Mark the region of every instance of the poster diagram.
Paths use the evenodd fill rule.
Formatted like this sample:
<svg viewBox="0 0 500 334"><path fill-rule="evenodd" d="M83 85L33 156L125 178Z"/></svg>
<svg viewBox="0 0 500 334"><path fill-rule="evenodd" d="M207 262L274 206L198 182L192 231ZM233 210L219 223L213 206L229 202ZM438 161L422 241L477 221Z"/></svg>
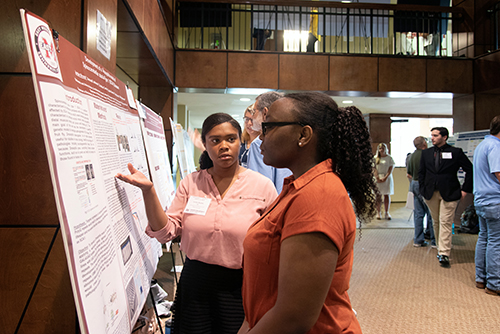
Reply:
<svg viewBox="0 0 500 334"><path fill-rule="evenodd" d="M154 239L149 238L144 232L147 222L141 191L114 178L118 172L128 173L127 163L131 163L145 175L149 175L148 164L138 114L128 103L126 86L104 68L61 36L54 40L51 29L44 20L21 9L21 14L40 117L65 249L80 326L82 333L129 333L145 301L161 250L161 245Z"/></svg>

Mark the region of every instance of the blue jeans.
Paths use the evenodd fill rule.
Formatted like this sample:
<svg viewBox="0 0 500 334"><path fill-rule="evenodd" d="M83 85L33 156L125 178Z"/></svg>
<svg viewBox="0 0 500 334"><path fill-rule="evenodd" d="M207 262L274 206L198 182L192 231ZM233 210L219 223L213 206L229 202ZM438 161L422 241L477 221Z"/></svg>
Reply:
<svg viewBox="0 0 500 334"><path fill-rule="evenodd" d="M414 244L420 244L425 241L424 234L423 219L427 214L427 228L430 232L431 244L435 245L435 239L431 215L428 207L425 203L419 191L419 181L411 181L410 190L414 196Z"/></svg>
<svg viewBox="0 0 500 334"><path fill-rule="evenodd" d="M500 290L500 204L495 205L479 206L474 207L478 216L480 229L476 246L475 260L476 274L476 282L486 282L486 286L490 289L496 291Z"/></svg>

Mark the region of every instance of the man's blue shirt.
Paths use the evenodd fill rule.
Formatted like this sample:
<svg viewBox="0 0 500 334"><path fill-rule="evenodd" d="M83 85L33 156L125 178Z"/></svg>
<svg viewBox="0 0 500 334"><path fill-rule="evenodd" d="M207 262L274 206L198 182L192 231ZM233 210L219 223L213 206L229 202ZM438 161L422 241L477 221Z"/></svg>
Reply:
<svg viewBox="0 0 500 334"><path fill-rule="evenodd" d="M260 146L262 142L258 136L251 144L248 153L247 164L247 168L257 172L265 176L271 180L275 186L277 190L278 194L282 192L284 178L289 176L293 173L289 169L283 168L277 168L270 166L266 165L263 161L263 156L260 150Z"/></svg>
<svg viewBox="0 0 500 334"><path fill-rule="evenodd" d="M477 146L474 152L473 163L473 184L474 204L477 206L492 205L496 205L500 204L500 183L494 173L496 172L500 172L500 139L491 135L487 135L483 141Z"/></svg>

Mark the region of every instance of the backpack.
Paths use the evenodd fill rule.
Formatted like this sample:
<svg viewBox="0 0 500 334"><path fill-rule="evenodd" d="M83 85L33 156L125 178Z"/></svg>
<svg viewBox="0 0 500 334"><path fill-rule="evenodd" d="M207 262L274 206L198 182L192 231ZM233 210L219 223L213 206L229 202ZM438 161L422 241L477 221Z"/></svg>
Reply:
<svg viewBox="0 0 500 334"><path fill-rule="evenodd" d="M460 232L465 233L474 234L478 234L479 230L479 226L478 217L476 213L473 203L466 208L462 214L460 219L461 221L461 225Z"/></svg>

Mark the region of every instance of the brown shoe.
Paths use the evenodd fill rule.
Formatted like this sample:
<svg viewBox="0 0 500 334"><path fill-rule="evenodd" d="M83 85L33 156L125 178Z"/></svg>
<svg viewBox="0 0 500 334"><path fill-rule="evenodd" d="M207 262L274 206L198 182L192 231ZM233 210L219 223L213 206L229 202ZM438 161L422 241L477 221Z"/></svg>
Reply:
<svg viewBox="0 0 500 334"><path fill-rule="evenodd" d="M500 290L494 291L496 290L492 290L486 287L485 290L486 293L492 295L500 296Z"/></svg>
<svg viewBox="0 0 500 334"><path fill-rule="evenodd" d="M485 289L486 287L485 283L483 282L477 282L476 280L476 288L481 289Z"/></svg>

